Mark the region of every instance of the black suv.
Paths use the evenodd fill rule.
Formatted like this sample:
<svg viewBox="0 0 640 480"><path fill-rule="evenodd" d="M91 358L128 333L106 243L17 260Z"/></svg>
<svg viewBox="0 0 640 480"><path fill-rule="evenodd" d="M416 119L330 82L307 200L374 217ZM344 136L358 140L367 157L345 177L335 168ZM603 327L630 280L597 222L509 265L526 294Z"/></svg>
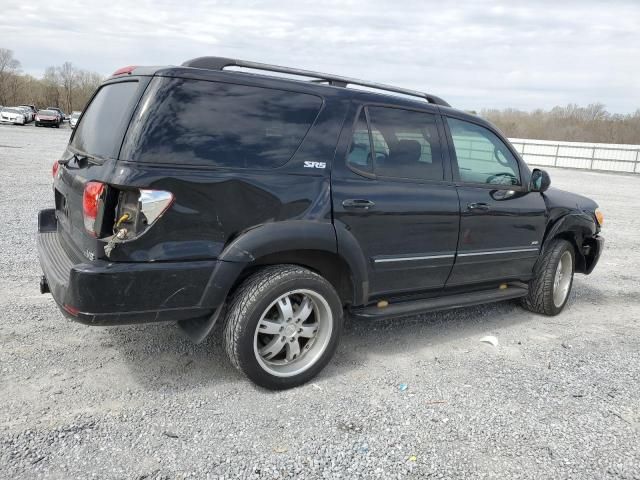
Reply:
<svg viewBox="0 0 640 480"><path fill-rule="evenodd" d="M62 158L53 165L55 208L39 212L38 248L43 272L41 291L50 292L67 317L93 326L174 320L196 341L204 340L219 319L224 321L224 342L232 363L259 385L276 389L296 386L312 378L327 364L336 349L345 314L362 319L393 317L516 298L529 310L549 315L559 314L568 299L574 272L591 273L604 246L599 234L602 216L591 199L549 188L550 179L543 170L530 170L497 128L478 117L454 109L437 96L328 74L215 57L202 57L175 67L124 67L98 88L77 126Z"/></svg>

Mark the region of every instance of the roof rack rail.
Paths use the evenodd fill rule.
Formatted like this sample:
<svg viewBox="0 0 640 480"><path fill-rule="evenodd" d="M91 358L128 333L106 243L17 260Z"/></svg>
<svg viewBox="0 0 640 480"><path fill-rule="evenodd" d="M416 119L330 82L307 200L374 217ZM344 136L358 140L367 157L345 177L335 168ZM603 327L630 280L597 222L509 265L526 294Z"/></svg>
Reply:
<svg viewBox="0 0 640 480"><path fill-rule="evenodd" d="M273 65L263 63L220 57L207 56L193 59L184 62L181 66L212 70L222 70L227 67L238 67L303 76L313 78L312 82L319 83L327 83L332 86L345 87L350 84L422 98L433 104L450 107L450 105L445 101L437 96L422 92L393 86L346 77L307 70Z"/></svg>

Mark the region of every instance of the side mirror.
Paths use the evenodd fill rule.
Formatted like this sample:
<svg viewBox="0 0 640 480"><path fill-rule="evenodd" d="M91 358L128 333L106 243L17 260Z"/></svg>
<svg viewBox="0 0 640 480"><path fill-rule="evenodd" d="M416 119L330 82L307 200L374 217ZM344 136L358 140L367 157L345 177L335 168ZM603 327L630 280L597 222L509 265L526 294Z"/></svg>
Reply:
<svg viewBox="0 0 640 480"><path fill-rule="evenodd" d="M547 190L551 184L551 180L549 174L545 170L539 169L534 169L531 175L530 180L530 191L539 192L543 192Z"/></svg>

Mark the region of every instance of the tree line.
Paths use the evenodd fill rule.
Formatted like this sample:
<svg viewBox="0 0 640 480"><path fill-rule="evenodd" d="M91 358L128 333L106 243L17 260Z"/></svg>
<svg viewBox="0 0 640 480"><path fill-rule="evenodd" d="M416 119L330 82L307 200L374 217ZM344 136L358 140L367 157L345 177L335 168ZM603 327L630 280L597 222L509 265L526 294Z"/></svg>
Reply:
<svg viewBox="0 0 640 480"><path fill-rule="evenodd" d="M511 109L497 110L493 109L480 111L480 115L495 124L507 137L546 140L587 142L640 145L640 109L630 114L612 114L606 110L604 104L596 103L583 107L573 104L562 107L558 106L548 111L538 110L527 112Z"/></svg>
<svg viewBox="0 0 640 480"><path fill-rule="evenodd" d="M481 111L479 115L495 124L509 137L548 140L627 144L640 144L640 109L630 114L610 114L600 102L583 107L573 104L563 107L559 106L547 111L540 109L529 112L508 108L503 110L489 109ZM10 49L0 48L0 105L11 106L23 104L33 104L38 107L57 106L67 112L83 109L95 90L104 79L100 74L76 68L72 63L67 62L57 67L51 66L46 69L41 79L22 73L20 63Z"/></svg>
<svg viewBox="0 0 640 480"><path fill-rule="evenodd" d="M20 61L15 58L12 50L0 48L0 105L8 106L25 105L34 105L38 108L45 108L49 106L55 106L69 113L75 110L83 110L93 93L104 79L100 74L76 68L72 63L66 62L59 66L49 66L40 79L22 72Z"/></svg>

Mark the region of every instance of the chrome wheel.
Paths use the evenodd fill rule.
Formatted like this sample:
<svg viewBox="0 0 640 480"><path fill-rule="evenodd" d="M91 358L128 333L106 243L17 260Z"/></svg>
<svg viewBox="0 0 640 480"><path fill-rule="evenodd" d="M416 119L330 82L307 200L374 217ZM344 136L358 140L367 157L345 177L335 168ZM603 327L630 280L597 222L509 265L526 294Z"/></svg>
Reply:
<svg viewBox="0 0 640 480"><path fill-rule="evenodd" d="M573 259L570 251L565 251L560 258L556 270L554 278L553 295L553 301L555 306L559 308L564 304L570 289L573 271Z"/></svg>
<svg viewBox="0 0 640 480"><path fill-rule="evenodd" d="M326 349L330 339L333 327L333 315L328 303L322 295L311 290L302 289L287 292L270 304L262 314L257 325L254 337L254 353L259 364L270 374L279 377L288 377L302 373L316 363Z"/></svg>

